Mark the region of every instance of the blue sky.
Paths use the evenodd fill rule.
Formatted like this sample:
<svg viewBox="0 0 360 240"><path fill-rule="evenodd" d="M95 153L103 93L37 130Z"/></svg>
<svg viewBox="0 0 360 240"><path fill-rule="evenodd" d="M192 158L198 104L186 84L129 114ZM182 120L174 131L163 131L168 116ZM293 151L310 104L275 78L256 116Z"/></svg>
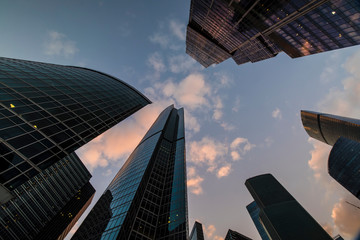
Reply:
<svg viewBox="0 0 360 240"><path fill-rule="evenodd" d="M194 220L202 221L207 239L222 239L229 228L255 239L260 238L245 208L253 200L243 184L247 178L264 173L272 173L318 222L334 235L338 233L351 240L360 225L360 211L344 202L346 200L360 206L359 200L353 197L327 174L326 162L331 147L314 140L310 140L303 128L300 117L300 109L321 111L360 119L360 47L358 46L291 60L284 52L274 58L257 63L238 66L231 60L205 69L185 54L185 31L189 16L190 1L52 1L36 0L32 1L4 0L0 9L0 56L69 65L83 66L104 72L119 78L136 87L154 102L77 151L79 155L93 175L91 182L97 191L91 207L99 197L160 112L167 106L174 103L176 107L184 107L185 112L188 183L189 225L191 230Z"/></svg>

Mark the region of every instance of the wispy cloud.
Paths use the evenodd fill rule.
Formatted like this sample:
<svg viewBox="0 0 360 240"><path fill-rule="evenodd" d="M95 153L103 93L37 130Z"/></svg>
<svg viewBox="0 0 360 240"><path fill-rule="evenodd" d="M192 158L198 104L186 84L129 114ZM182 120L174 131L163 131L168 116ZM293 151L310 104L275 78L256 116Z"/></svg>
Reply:
<svg viewBox="0 0 360 240"><path fill-rule="evenodd" d="M150 66L155 72L154 71L155 78L159 78L161 73L165 72L166 71L166 67L163 60L162 56L157 52L156 52L152 54L151 54L148 59L147 62L148 66Z"/></svg>
<svg viewBox="0 0 360 240"><path fill-rule="evenodd" d="M278 108L276 108L272 113L272 117L276 119L282 119L282 117L281 110Z"/></svg>
<svg viewBox="0 0 360 240"><path fill-rule="evenodd" d="M231 150L231 156L234 161L242 159L242 158L241 155L242 155L244 155L255 147L256 145L249 142L249 140L245 138L237 137L239 138L234 139L230 146ZM240 152L242 154L240 155Z"/></svg>
<svg viewBox="0 0 360 240"><path fill-rule="evenodd" d="M169 59L169 67L171 72L174 73L187 73L195 71L202 70L200 69L198 64L195 64L196 61L192 58L190 56L183 54L179 54L181 55L171 56Z"/></svg>
<svg viewBox="0 0 360 240"><path fill-rule="evenodd" d="M72 57L77 51L78 53L78 48L76 47L76 43L68 38L67 36L61 33L54 31L49 31L44 45L44 52L46 55L53 56L57 56Z"/></svg>
<svg viewBox="0 0 360 240"><path fill-rule="evenodd" d="M186 28L185 24L179 22L175 20L171 20L170 23L169 27L171 31L179 40L184 41L185 41L186 35Z"/></svg>
<svg viewBox="0 0 360 240"><path fill-rule="evenodd" d="M194 195L199 195L203 193L203 190L201 184L204 180L204 178L203 178L197 174L195 167L188 167L187 170L187 186L191 193L196 194Z"/></svg>

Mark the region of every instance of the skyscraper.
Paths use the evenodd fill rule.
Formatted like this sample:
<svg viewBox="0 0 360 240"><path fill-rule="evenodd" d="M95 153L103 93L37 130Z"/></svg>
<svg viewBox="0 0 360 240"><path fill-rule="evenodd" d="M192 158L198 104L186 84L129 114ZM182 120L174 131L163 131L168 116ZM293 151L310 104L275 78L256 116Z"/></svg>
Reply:
<svg viewBox="0 0 360 240"><path fill-rule="evenodd" d="M251 203L246 207L254 223L256 228L258 231L260 235L262 240L270 240L270 239L261 221L259 214L260 214L260 210L255 201L254 201Z"/></svg>
<svg viewBox="0 0 360 240"><path fill-rule="evenodd" d="M202 224L196 221L195 222L193 228L190 235L190 240L204 240L204 237Z"/></svg>
<svg viewBox="0 0 360 240"><path fill-rule="evenodd" d="M187 202L184 126L184 113L183 109L176 110L172 105L162 112L124 164L75 234L72 239L84 239L88 240L95 239L154 239L158 240L167 239L188 239Z"/></svg>
<svg viewBox="0 0 360 240"><path fill-rule="evenodd" d="M360 44L360 2L351 0L317 0L313 1L285 0L272 1L230 0L191 0L189 23L187 27L186 52L205 67L219 63L231 57L238 64L249 62L256 62L276 56L279 52L283 51L291 57L295 58L336 49L347 47Z"/></svg>
<svg viewBox="0 0 360 240"><path fill-rule="evenodd" d="M251 238L249 238L237 232L230 229L229 229L225 238L225 240L251 240Z"/></svg>
<svg viewBox="0 0 360 240"><path fill-rule="evenodd" d="M345 188L350 192L356 197L360 200L360 143L343 137L340 137L333 146L329 156L328 163L328 170L330 175Z"/></svg>
<svg viewBox="0 0 360 240"><path fill-rule="evenodd" d="M14 197L9 201L1 205L0 212L0 239L8 240L15 239L19 240L32 239L63 239L83 213L90 203L94 195L95 190L89 182L91 175L75 153L73 153L57 162L21 185L13 191Z"/></svg>
<svg viewBox="0 0 360 240"><path fill-rule="evenodd" d="M360 141L360 120L334 115L316 112L301 110L301 117L304 128L310 137L314 138L330 145L334 145L340 136L356 141Z"/></svg>
<svg viewBox="0 0 360 240"><path fill-rule="evenodd" d="M12 191L42 171L118 123L150 102L147 98L135 89L122 81L103 73L89 69L5 58L0 58L0 202L5 202L13 197Z"/></svg>
<svg viewBox="0 0 360 240"><path fill-rule="evenodd" d="M264 227L271 239L280 240L285 240L289 239L293 240L314 239L330 240L332 239L326 232L311 216L293 197L271 174L264 174L246 180L245 184L260 210L259 216Z"/></svg>

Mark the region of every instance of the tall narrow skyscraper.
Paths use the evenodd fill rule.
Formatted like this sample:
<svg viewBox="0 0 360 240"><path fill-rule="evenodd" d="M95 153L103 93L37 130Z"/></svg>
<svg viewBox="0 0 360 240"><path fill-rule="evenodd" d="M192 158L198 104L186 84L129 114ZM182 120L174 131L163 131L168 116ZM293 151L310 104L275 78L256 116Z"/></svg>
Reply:
<svg viewBox="0 0 360 240"><path fill-rule="evenodd" d="M1 205L0 212L0 239L9 240L19 240L34 239L38 240L57 239L59 240L64 238L89 205L94 195L95 190L89 182L91 176L89 172L74 152L68 156L57 162L21 185L13 191L14 197L9 201Z"/></svg>
<svg viewBox="0 0 360 240"><path fill-rule="evenodd" d="M184 113L183 109L176 110L173 106L169 106L160 115L119 171L75 234L72 239L82 239L86 240L99 239L152 239L156 240L175 239L188 239L188 233L186 174L185 153L184 122Z"/></svg>
<svg viewBox="0 0 360 240"><path fill-rule="evenodd" d="M264 174L246 180L245 184L260 210L259 216L263 225L271 239L278 240L287 240L289 239L294 240L315 239L330 240L332 239L326 232L311 216L293 197L271 174Z"/></svg>
<svg viewBox="0 0 360 240"><path fill-rule="evenodd" d="M193 228L190 235L190 240L204 240L204 237L202 224L196 221L195 222Z"/></svg>
<svg viewBox="0 0 360 240"><path fill-rule="evenodd" d="M255 62L274 57L279 53L283 51L291 57L295 58L313 54L360 44L360 2L351 0L317 0L313 1L307 0L302 1L296 0L261 1L243 0L191 0L190 13L186 39L186 52L205 67L219 63L231 57L238 64L249 62Z"/></svg>
<svg viewBox="0 0 360 240"><path fill-rule="evenodd" d="M270 240L270 239L262 223L259 214L260 216L260 210L255 201L254 201L251 203L246 207L254 223L256 228L258 231L260 235L262 240Z"/></svg>
<svg viewBox="0 0 360 240"><path fill-rule="evenodd" d="M100 72L84 68L5 58L0 58L0 202L4 203L13 197L12 191L25 182L96 137L149 103L151 102L138 91L121 80Z"/></svg>
<svg viewBox="0 0 360 240"><path fill-rule="evenodd" d="M233 230L229 229L225 238L225 240L252 240L252 239L245 236Z"/></svg>
<svg viewBox="0 0 360 240"><path fill-rule="evenodd" d="M302 110L301 113L301 117L304 128L310 137L314 138L330 145L334 145L340 136L353 140L360 142L360 120L356 119L350 118L334 115L322 113Z"/></svg>
<svg viewBox="0 0 360 240"><path fill-rule="evenodd" d="M333 147L330 153L328 161L328 170L330 175L345 188L350 192L356 197L360 200L360 142L355 141L342 137L340 137L336 142Z"/></svg>

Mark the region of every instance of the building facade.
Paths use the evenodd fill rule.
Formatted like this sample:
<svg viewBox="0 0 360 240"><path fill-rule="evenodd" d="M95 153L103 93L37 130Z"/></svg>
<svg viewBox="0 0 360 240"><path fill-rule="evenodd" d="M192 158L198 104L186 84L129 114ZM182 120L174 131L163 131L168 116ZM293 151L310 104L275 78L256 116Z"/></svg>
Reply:
<svg viewBox="0 0 360 240"><path fill-rule="evenodd" d="M201 223L196 221L195 222L190 235L190 240L204 240L203 228Z"/></svg>
<svg viewBox="0 0 360 240"><path fill-rule="evenodd" d="M260 210L255 201L246 206L248 213L249 211L250 216L254 223L256 228L260 235L262 240L270 240L270 239L261 221L259 214L260 214Z"/></svg>
<svg viewBox="0 0 360 240"><path fill-rule="evenodd" d="M176 110L173 106L169 106L160 115L119 171L75 234L72 239L84 239L88 240L95 239L154 239L158 240L167 239L188 239L187 197L184 128L184 113L183 109Z"/></svg>
<svg viewBox="0 0 360 240"><path fill-rule="evenodd" d="M266 231L272 240L285 240L290 239L294 240L313 239L331 240L332 239L326 232L312 217L293 197L271 174L264 174L246 180L245 185L254 199L260 210L259 217Z"/></svg>
<svg viewBox="0 0 360 240"><path fill-rule="evenodd" d="M95 190L89 182L91 176L89 172L74 152L68 156L57 162L21 185L13 191L15 197L0 206L0 239L7 240L44 239L63 239L75 224L90 203L94 195Z"/></svg>
<svg viewBox="0 0 360 240"><path fill-rule="evenodd" d="M116 124L149 103L151 102L138 91L121 80L100 72L84 68L5 58L0 58L0 202L5 202L13 197L12 191L42 171L68 155L80 147Z"/></svg>
<svg viewBox="0 0 360 240"><path fill-rule="evenodd" d="M320 0L314 1L306 0L302 1L294 0L262 1L240 0L191 0L189 22L187 27L186 48L187 53L205 67L219 63L231 57L238 64L261 61L275 56L282 51L291 57L295 58L336 49L347 47L360 44L360 2L351 0Z"/></svg>
<svg viewBox="0 0 360 240"><path fill-rule="evenodd" d="M350 118L334 115L322 113L302 110L301 113L301 117L304 128L310 137L314 138L330 145L334 145L340 136L356 141L360 141L360 120L356 119Z"/></svg>
<svg viewBox="0 0 360 240"><path fill-rule="evenodd" d="M360 142L355 141L342 137L340 137L336 142L333 147L330 153L328 161L328 171L331 177L332 177L339 183L356 197L360 200Z"/></svg>
<svg viewBox="0 0 360 240"><path fill-rule="evenodd" d="M225 238L225 240L251 240L251 238L249 238L233 230L229 229Z"/></svg>

